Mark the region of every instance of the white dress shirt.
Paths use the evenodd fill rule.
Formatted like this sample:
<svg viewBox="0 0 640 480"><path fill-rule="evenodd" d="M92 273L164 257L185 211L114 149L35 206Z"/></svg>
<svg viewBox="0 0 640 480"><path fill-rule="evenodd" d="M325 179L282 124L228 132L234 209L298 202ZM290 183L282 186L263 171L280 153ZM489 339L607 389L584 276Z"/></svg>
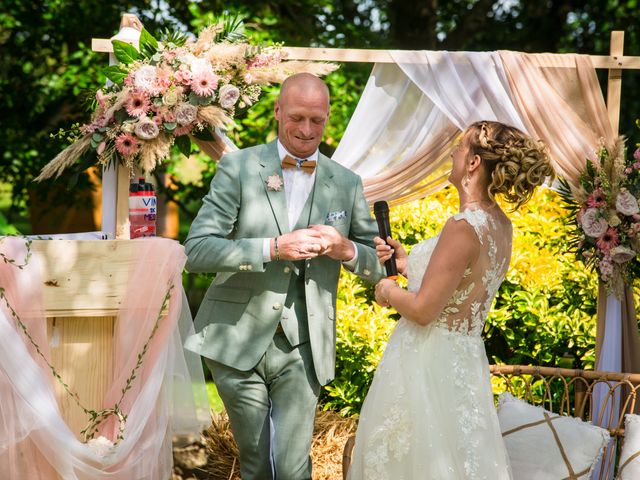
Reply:
<svg viewBox="0 0 640 480"><path fill-rule="evenodd" d="M289 227L292 232L313 188L316 176L317 164L316 169L310 174L298 168L283 169L284 192L286 197L286 203L288 211ZM265 238L263 244L263 258L265 262L271 261L270 248L271 238ZM289 153L278 138L277 143L278 152L281 161L288 155L295 159L299 158ZM342 263L351 270L354 268L357 258L357 248L353 243L355 254L351 260ZM317 149L313 154L303 160L319 161L319 152Z"/></svg>

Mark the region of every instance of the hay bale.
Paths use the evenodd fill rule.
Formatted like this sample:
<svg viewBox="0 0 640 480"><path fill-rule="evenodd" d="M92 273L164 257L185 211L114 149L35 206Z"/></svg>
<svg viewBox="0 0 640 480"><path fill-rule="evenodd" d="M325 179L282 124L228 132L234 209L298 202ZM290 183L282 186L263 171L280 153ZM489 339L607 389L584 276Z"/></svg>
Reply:
<svg viewBox="0 0 640 480"><path fill-rule="evenodd" d="M357 423L354 418L345 418L332 411L319 411L316 416L314 432L314 436L312 444L313 476L314 480L337 480L342 478L342 471L343 449L349 437L355 433Z"/></svg>
<svg viewBox="0 0 640 480"><path fill-rule="evenodd" d="M342 457L344 446L348 438L355 433L356 425L356 420L352 418L345 418L332 411L319 411L316 416L312 446L313 474L314 480L336 480L342 478ZM240 480L238 456L238 449L232 435L227 415L224 413L212 415L212 424L203 434L204 443L207 451L208 459L207 465L202 469L207 471L205 478L212 480Z"/></svg>

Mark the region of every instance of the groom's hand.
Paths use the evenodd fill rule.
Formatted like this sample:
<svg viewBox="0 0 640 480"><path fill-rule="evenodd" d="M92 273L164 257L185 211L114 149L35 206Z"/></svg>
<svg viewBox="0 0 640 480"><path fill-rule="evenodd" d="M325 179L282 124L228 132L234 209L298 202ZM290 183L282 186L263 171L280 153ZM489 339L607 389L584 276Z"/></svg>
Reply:
<svg viewBox="0 0 640 480"><path fill-rule="evenodd" d="M293 260L292 261L314 258L320 254L324 245L324 239L320 233L311 229L301 229L281 235L277 238L278 254L276 257L275 244L275 239L271 239L271 259Z"/></svg>
<svg viewBox="0 0 640 480"><path fill-rule="evenodd" d="M348 261L355 257L355 253L354 246L352 242L341 234L336 228L328 225L312 225L309 229L320 234L323 240L322 245L322 249L319 254L328 256L333 259L343 261Z"/></svg>

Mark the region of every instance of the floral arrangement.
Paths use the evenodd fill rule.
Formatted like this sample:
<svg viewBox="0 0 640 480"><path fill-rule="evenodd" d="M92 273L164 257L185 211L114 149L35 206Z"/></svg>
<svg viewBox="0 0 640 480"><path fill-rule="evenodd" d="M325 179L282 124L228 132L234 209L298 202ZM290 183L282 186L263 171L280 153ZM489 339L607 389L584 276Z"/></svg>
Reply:
<svg viewBox="0 0 640 480"><path fill-rule="evenodd" d="M263 48L249 44L242 31L242 22L236 17L205 28L195 41L181 35L168 33L161 43L143 28L138 48L118 40L113 40L114 54L120 63L104 70L112 85L97 91L95 95L95 108L90 123L76 127L72 137L73 143L46 165L36 180L59 176L63 170L76 163L81 171L94 164L108 166L116 160L132 170L137 166L144 172L150 172L169 156L170 148L174 145L187 156L191 153L192 141L212 141L214 129L229 126L238 111L248 108L257 101L264 85L282 82L287 76L304 71L319 75L327 74L338 67L332 64L291 61L285 61L286 54L280 46L276 45Z"/></svg>
<svg viewBox="0 0 640 480"><path fill-rule="evenodd" d="M595 153L595 159L587 159L586 166L580 177L578 186L573 188L565 181L561 181L560 192L571 215L570 220L574 225L576 236L569 241L579 259L589 267L597 270L599 278L604 284L609 292L621 299L625 285L629 285L640 272L640 262L638 256L640 249L640 144L637 145L632 157L627 161L624 140L620 137L612 148L607 148L602 141Z"/></svg>

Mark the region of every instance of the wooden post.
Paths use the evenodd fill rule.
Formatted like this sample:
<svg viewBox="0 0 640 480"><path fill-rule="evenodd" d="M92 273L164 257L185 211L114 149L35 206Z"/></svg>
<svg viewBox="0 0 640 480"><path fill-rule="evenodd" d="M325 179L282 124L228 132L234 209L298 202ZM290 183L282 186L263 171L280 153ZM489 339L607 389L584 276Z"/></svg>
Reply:
<svg viewBox="0 0 640 480"><path fill-rule="evenodd" d="M112 167L103 169L102 196L102 231L106 233L108 238L129 239L128 198L130 179L128 168L122 168L117 162ZM125 28L132 29L140 33L142 29L142 24L136 15L130 14L124 14L121 21L120 28L120 33ZM127 41L132 40L130 35L125 35L120 40ZM115 57L110 52L110 64L116 63ZM138 42L134 42L136 47Z"/></svg>
<svg viewBox="0 0 640 480"><path fill-rule="evenodd" d="M618 135L619 129L619 123L621 100L622 68L610 68L608 72L607 95L607 109L610 121L614 134ZM616 60L623 56L624 44L624 31L611 31L610 55ZM622 66L621 60L618 65Z"/></svg>

